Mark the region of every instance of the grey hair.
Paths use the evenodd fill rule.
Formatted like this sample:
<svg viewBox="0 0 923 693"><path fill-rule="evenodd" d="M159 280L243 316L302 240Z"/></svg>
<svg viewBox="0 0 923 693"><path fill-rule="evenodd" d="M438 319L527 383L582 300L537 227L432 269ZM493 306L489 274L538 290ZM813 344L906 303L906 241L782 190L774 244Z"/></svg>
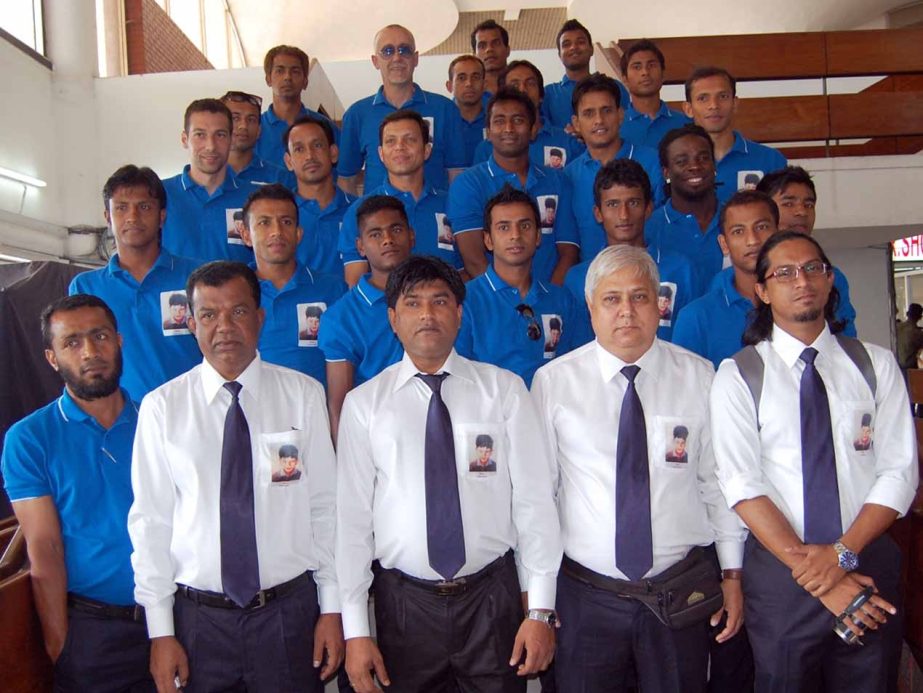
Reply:
<svg viewBox="0 0 923 693"><path fill-rule="evenodd" d="M392 29L398 29L407 33L411 38L411 42L413 46L416 51L415 38L412 32L401 24L390 24L378 30L374 36L373 41L373 54L377 54L378 48L378 43L380 36L384 31Z"/></svg>
<svg viewBox="0 0 923 693"><path fill-rule="evenodd" d="M656 293L660 285L659 271L654 261L645 249L626 245L608 246L601 251L591 263L588 269L585 282L585 299L590 302L597 286L605 277L629 268L634 269L637 275L648 278Z"/></svg>

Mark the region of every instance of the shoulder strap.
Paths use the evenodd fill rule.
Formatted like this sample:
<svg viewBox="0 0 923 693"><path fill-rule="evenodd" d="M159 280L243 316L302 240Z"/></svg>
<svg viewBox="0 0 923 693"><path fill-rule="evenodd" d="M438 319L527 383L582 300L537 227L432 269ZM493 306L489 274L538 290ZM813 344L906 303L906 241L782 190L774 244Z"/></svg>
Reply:
<svg viewBox="0 0 923 693"><path fill-rule="evenodd" d="M877 379L871 358L867 350L860 340L840 334L836 334L835 337L840 346L854 363L857 367L866 381L873 395L873 399L877 397Z"/></svg>
<svg viewBox="0 0 923 693"><path fill-rule="evenodd" d="M753 345L748 345L736 353L732 357L737 365L740 374L751 393L754 402L757 418L759 418L759 408L763 384L764 366L763 360Z"/></svg>

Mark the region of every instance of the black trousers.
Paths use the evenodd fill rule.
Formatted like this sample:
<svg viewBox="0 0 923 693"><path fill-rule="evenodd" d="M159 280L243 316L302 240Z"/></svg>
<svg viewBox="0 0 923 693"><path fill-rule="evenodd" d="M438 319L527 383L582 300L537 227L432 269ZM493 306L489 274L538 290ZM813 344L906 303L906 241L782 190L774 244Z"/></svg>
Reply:
<svg viewBox="0 0 923 693"><path fill-rule="evenodd" d="M56 693L85 693L90 690L96 693L153 693L155 688L149 672L150 662L150 648L145 623L115 619L107 619L68 608L68 630L64 647L54 667L54 689Z"/></svg>
<svg viewBox="0 0 923 693"><path fill-rule="evenodd" d="M726 626L726 616L718 625L709 631L709 650L710 660L707 693L751 693L754 689L754 678L755 674L752 650L747 633L745 624L733 638L722 643L715 642L715 638Z"/></svg>
<svg viewBox="0 0 923 693"><path fill-rule="evenodd" d="M308 580L292 592L270 602L264 607L250 610L218 608L197 604L177 591L174 610L176 636L185 649L189 662L190 674L185 693L321 693L323 689L318 670L313 667L314 630L319 613L316 585L313 580Z"/></svg>
<svg viewBox="0 0 923 693"><path fill-rule="evenodd" d="M887 624L863 636L864 647L846 645L833 631L835 616L793 580L789 569L751 536L745 547L743 582L746 621L756 667L756 692L761 693L813 693L817 691L861 693L881 693L894 690L899 662L902 630L899 599L900 557L898 547L885 535L872 542L860 555L859 573L872 577L881 596L899 609L898 615L889 617Z"/></svg>
<svg viewBox="0 0 923 693"><path fill-rule="evenodd" d="M643 693L699 693L705 690L708 655L708 620L682 630L673 630L664 625L641 603L589 585L561 573L558 577L557 609L561 625L555 664L557 690L568 693L619 693L632 689L634 682Z"/></svg>
<svg viewBox="0 0 923 693"><path fill-rule="evenodd" d="M377 638L391 681L388 693L525 693L526 683L509 664L516 634L523 620L519 583L513 556L510 551L495 568L489 566L466 593L443 597L409 580L398 571L377 569L374 583Z"/></svg>

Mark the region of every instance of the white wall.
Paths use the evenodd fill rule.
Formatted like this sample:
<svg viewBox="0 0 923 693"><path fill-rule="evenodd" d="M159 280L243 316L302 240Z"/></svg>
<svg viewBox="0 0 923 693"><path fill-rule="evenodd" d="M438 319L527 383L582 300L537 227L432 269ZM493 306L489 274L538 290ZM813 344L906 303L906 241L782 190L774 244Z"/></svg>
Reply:
<svg viewBox="0 0 923 693"><path fill-rule="evenodd" d="M891 349L893 321L892 312L893 308L890 294L889 257L889 249L880 247L870 248L828 249L828 244L819 234L818 239L824 246L829 258L849 279L851 301L857 312L856 326L860 338L879 345L887 349Z"/></svg>

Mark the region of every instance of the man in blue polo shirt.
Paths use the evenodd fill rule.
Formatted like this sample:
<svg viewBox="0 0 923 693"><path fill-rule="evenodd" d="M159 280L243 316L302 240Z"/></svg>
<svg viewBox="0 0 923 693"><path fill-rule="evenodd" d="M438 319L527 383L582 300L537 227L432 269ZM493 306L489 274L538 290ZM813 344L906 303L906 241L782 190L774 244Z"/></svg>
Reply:
<svg viewBox="0 0 923 693"><path fill-rule="evenodd" d="M322 385L326 384L324 353L318 348L318 329L324 313L347 291L341 276L313 271L295 259L302 233L298 220L298 208L293 194L283 186L277 184L262 187L252 193L244 207L244 242L254 250L255 269L261 288L261 303L265 316L258 344L261 358L265 361L297 370L318 380Z"/></svg>
<svg viewBox="0 0 923 693"><path fill-rule="evenodd" d="M371 57L372 63L381 74L382 86L377 93L358 101L348 108L344 115L338 167L339 183L347 192L355 193L358 185L358 175L365 164L364 190L372 190L382 184L386 177L386 170L378 155L379 125L386 115L399 109L413 109L429 121L432 153L426 164L426 180L437 189L446 189L450 181L466 165L463 139L459 135L463 129L458 109L446 97L422 90L413 80L413 74L419 59L413 35L401 25L390 25L377 32L374 43L375 53Z"/></svg>
<svg viewBox="0 0 923 693"><path fill-rule="evenodd" d="M163 227L162 243L165 248L176 254L205 261L226 259L249 262L253 254L244 246L234 222L234 214L242 209L243 203L255 186L248 182L239 180L228 162L231 140L232 116L227 106L217 99L201 99L191 102L185 112L181 142L190 154L190 163L185 166L182 173L163 181L167 194L167 217Z"/></svg>
<svg viewBox="0 0 923 693"><path fill-rule="evenodd" d="M432 152L428 121L414 110L402 109L385 116L379 127L379 155L387 171L387 180L378 187L369 190L364 198L381 195L396 197L402 202L415 236L414 253L437 256L460 270L462 264L446 214L447 192L433 187L426 178L425 162ZM353 287L369 270L369 264L356 247L358 237L357 210L363 204L361 200L353 203L344 215L339 244L347 284Z"/></svg>
<svg viewBox="0 0 923 693"><path fill-rule="evenodd" d="M524 93L508 88L497 93L488 104L488 136L495 148L490 159L467 170L456 179L449 191L448 211L456 243L469 277L475 277L484 273L488 265L483 236L484 210L489 199L495 195L508 183L517 189L524 190L537 201L539 209L546 209L546 200L554 200L555 210L553 222L543 222L542 229L543 238L533 262L534 277L540 281L561 285L568 268L577 262L579 255L577 233L572 213L570 184L561 172L533 165L529 159L529 138L537 116L533 102Z"/></svg>
<svg viewBox="0 0 923 693"><path fill-rule="evenodd" d="M566 289L539 281L532 275L532 261L542 237L539 210L534 199L524 192L507 185L488 201L485 211L484 242L494 256L486 273L468 283L461 326L456 342L457 353L470 359L494 364L518 374L529 386L536 370L547 361L567 352L573 347L572 336L575 327L576 305Z"/></svg>
<svg viewBox="0 0 923 693"><path fill-rule="evenodd" d="M131 481L132 448L138 413L127 392L119 387L122 360L115 316L104 302L96 296L78 295L59 299L42 311L41 326L46 359L65 381L64 392L59 398L13 425L6 434L0 465L6 490L27 543L35 605L42 626L45 648L55 668L55 690L67 693L141 691L155 691L149 672L149 647L143 611L134 604L134 576L130 560L132 549L127 529L127 515L133 499Z"/></svg>
<svg viewBox="0 0 923 693"><path fill-rule="evenodd" d="M140 401L148 392L189 369L202 359L195 340L186 327L184 312L173 296L184 297L187 277L198 265L199 261L172 255L160 246L160 233L166 215L167 197L161 182L152 169L126 165L114 172L103 187L104 215L115 239L117 251L106 266L77 275L70 284L69 294L91 294L102 298L116 315L126 342L123 347L124 369L121 383L134 401Z"/></svg>
<svg viewBox="0 0 923 693"><path fill-rule="evenodd" d="M603 165L593 183L594 213L603 227L608 245L628 245L648 249L658 268L660 279L658 302L660 315L657 337L671 342L677 317L691 301L703 293L704 288L692 262L683 254L663 249L647 248L644 237L645 222L650 218L653 209L650 182L641 165L629 159L617 159ZM579 306L578 319L574 333L575 347L590 341L594 338L585 297L586 276L593 258L588 258L568 272L565 283Z"/></svg>
<svg viewBox="0 0 923 693"><path fill-rule="evenodd" d="M339 139L339 132L335 124L327 117L306 107L301 100L302 95L309 83L309 70L310 64L308 55L297 47L286 45L279 45L270 49L264 58L264 69L266 85L272 89L272 103L262 115L260 122L260 136L256 148L257 155L264 160L281 167L285 166L284 159L285 149L283 145L283 135L296 119L303 116L310 116L327 120L333 130L335 140Z"/></svg>
<svg viewBox="0 0 923 693"><path fill-rule="evenodd" d="M784 168L787 164L786 158L776 149L748 140L739 132L733 129L733 118L737 108L736 81L727 70L717 67L704 67L695 69L686 81L684 111L695 123L706 130L713 141L717 168L718 197L722 203L740 189L754 189L762 176L769 172Z"/></svg>
<svg viewBox="0 0 923 693"><path fill-rule="evenodd" d="M260 111L262 99L258 96L239 91L228 91L220 99L228 108L232 116L231 143L228 164L234 171L239 181L246 181L255 185L264 185L272 183L280 183L293 189L295 185L294 177L282 167L264 160L255 154L255 149L260 133Z"/></svg>
<svg viewBox="0 0 923 693"><path fill-rule="evenodd" d="M359 282L324 315L319 335L319 345L326 359L328 413L335 442L343 401L347 393L354 387L372 378L388 366L400 360L403 350L389 323L384 291L390 272L409 256L414 245L414 233L401 199L387 195L378 195L363 199L356 211L358 230L357 249L369 264L370 272L360 278Z"/></svg>
<svg viewBox="0 0 923 693"><path fill-rule="evenodd" d="M543 114L552 126L567 129L571 127L571 118L573 114L572 97L575 85L590 75L590 62L595 50L589 30L576 19L570 19L563 24L556 37L556 45L559 57L565 69L565 73L561 80L546 86L543 104ZM629 93L621 83L617 83L620 93L620 103L629 103Z"/></svg>
<svg viewBox="0 0 923 693"><path fill-rule="evenodd" d="M486 137L486 107L489 97L484 87L484 78L485 70L483 62L474 55L460 55L449 64L446 88L451 95L462 119L462 136L464 141L466 166L470 166L474 158L476 148Z"/></svg>
<svg viewBox="0 0 923 693"><path fill-rule="evenodd" d="M337 247L344 213L355 198L336 186L334 178L334 168L338 159L338 148L335 142L334 131L326 119L301 115L285 133L283 140L286 149L285 164L297 179L298 222L303 231L303 236L296 251L296 260L313 270L340 276L343 271L343 263Z"/></svg>
<svg viewBox="0 0 923 693"><path fill-rule="evenodd" d="M631 96L630 101L623 102L624 116L620 132L624 141L652 148L656 151L663 136L669 131L693 121L682 112L669 108L661 98L665 60L664 55L653 41L643 39L636 42L623 53L620 59L621 72Z"/></svg>
<svg viewBox="0 0 923 693"><path fill-rule="evenodd" d="M553 168L561 168L585 151L584 144L561 128L553 126L544 119L541 108L545 92L542 74L534 64L524 60L512 61L500 75L498 83L499 89L510 87L527 95L535 106L538 117L538 126L530 142L529 153L531 164ZM489 159L493 147L488 139L477 145L474 157L474 163L480 163Z"/></svg>
<svg viewBox="0 0 923 693"><path fill-rule="evenodd" d="M485 69L485 91L491 95L497 92L499 75L506 69L511 49L508 30L493 19L488 19L479 23L472 31L470 35L471 51L483 62Z"/></svg>
<svg viewBox="0 0 923 693"><path fill-rule="evenodd" d="M593 211L594 201L594 182L602 164L618 159L637 160L649 177L655 207L663 201L662 179L656 152L645 147L622 141L619 132L622 114L618 83L610 77L596 73L578 83L573 92L573 127L587 144L587 151L574 160L565 170L574 191L573 208L579 231L582 261L592 260L606 244L604 231Z"/></svg>
<svg viewBox="0 0 923 693"><path fill-rule="evenodd" d="M651 253L663 250L685 254L693 263L704 286L709 286L711 279L725 266L725 259L717 240L719 232L719 204L715 189L715 169L712 141L701 127L690 123L681 128L668 132L661 141L659 153L668 198L665 204L653 213L645 228L645 238Z"/></svg>

